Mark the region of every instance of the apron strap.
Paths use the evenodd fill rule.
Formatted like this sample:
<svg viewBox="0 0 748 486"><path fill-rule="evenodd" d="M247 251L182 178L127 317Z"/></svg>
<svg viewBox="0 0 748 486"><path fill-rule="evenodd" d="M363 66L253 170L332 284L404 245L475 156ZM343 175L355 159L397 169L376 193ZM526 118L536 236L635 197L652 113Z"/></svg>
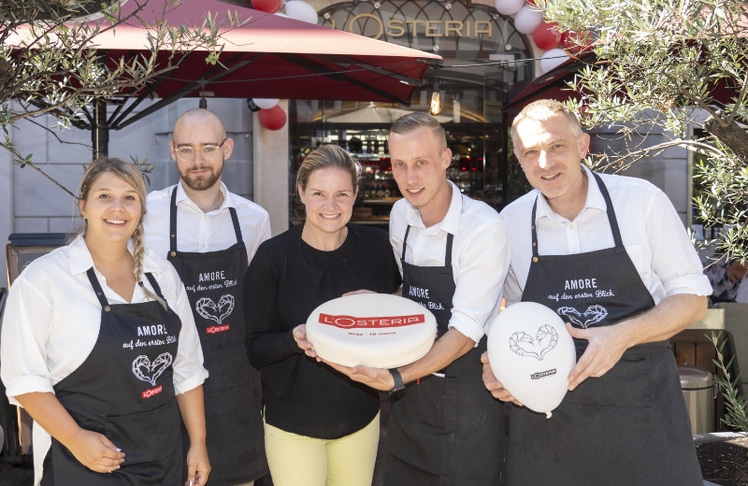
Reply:
<svg viewBox="0 0 748 486"><path fill-rule="evenodd" d="M93 268L93 267L88 269L86 273L89 280L102 307L102 308L106 308L109 304L107 299ZM144 274L145 275L157 295L166 301L165 297L163 295L160 287L155 278L150 271Z"/></svg>
<svg viewBox="0 0 748 486"><path fill-rule="evenodd" d="M176 185L172 193L170 207L170 231L169 235L170 241L170 254L172 257L176 255L177 249L177 220L176 201L176 197L177 187Z"/></svg>
<svg viewBox="0 0 748 486"><path fill-rule="evenodd" d="M445 254L445 267L451 266L452 260L452 254L454 235L450 233L447 233L447 240ZM406 230L403 241L403 246L401 254L401 263L405 263L405 255L406 245L410 230L412 226L409 225Z"/></svg>
<svg viewBox="0 0 748 486"><path fill-rule="evenodd" d="M407 241L411 227L410 225L409 225L406 230L403 241L403 245L401 255L401 262L404 263L405 261L405 255L407 243Z"/></svg>
<svg viewBox="0 0 748 486"><path fill-rule="evenodd" d="M622 239L615 212L608 190L600 177L596 172L591 172L594 178L606 203L606 210L612 235L614 240L615 249L624 249ZM531 213L532 254L533 258L532 261L537 262L539 257L538 248L538 240L536 222L537 202L540 195L538 195L534 203Z"/></svg>
<svg viewBox="0 0 748 486"><path fill-rule="evenodd" d="M156 280L153 276L151 272L146 272L145 275L152 287L156 294L165 301L166 301L165 297L163 295L160 287Z"/></svg>
<svg viewBox="0 0 748 486"><path fill-rule="evenodd" d="M608 217L616 248L622 248L623 246L622 239L617 221L617 219L609 193L601 178L597 173L593 172L593 176L595 177L596 181L606 203Z"/></svg>
<svg viewBox="0 0 748 486"><path fill-rule="evenodd" d="M91 284L100 303L102 308L106 308L109 304L104 293L103 289L100 284L92 266L86 273Z"/></svg>
<svg viewBox="0 0 748 486"><path fill-rule="evenodd" d="M176 185L172 193L170 207L170 254L172 257L176 256L177 248L177 214L176 197L177 187ZM228 207L231 216L236 238L238 243L243 243L240 225L236 211L234 207Z"/></svg>

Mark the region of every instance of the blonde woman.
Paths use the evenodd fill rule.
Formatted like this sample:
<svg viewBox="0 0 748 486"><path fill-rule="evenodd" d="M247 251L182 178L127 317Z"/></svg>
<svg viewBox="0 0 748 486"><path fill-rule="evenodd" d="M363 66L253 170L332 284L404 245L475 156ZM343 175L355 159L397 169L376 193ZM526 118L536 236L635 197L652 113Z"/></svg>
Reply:
<svg viewBox="0 0 748 486"><path fill-rule="evenodd" d="M302 163L297 175L297 190L306 212L305 223L266 241L259 248L247 271L243 292L249 357L254 365L260 367L263 390L266 452L274 486L371 486L379 436L379 395L377 391L352 381L328 366L306 355L305 323L309 315L318 305L349 292L362 289L383 293L394 293L400 285L400 274L385 230L349 224L358 190L358 166L344 149L333 145L325 145L310 153Z"/></svg>
<svg viewBox="0 0 748 486"><path fill-rule="evenodd" d="M85 228L69 244L35 260L18 276L9 293L0 342L1 375L11 402L26 409L35 422L34 445L35 485L74 486L97 485L178 485L186 481L198 486L206 484L210 470L206 444L202 383L207 378L198 337L183 285L173 268L166 261L143 250L141 221L145 213L145 184L137 166L120 160L101 158L93 162L87 169L80 186L79 207ZM189 435L189 451L184 459L180 414Z"/></svg>

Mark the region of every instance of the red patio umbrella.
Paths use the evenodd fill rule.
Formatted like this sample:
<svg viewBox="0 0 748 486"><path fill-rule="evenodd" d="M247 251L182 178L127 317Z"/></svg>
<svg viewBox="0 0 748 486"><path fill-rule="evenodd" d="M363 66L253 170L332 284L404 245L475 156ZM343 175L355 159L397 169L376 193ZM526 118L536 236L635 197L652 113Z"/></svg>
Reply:
<svg viewBox="0 0 748 486"><path fill-rule="evenodd" d="M94 154L105 153L109 129L120 129L183 97L266 98L371 101L398 102L408 106L413 88L422 86L427 69L442 62L441 56L285 17L212 0L193 1L185 0L171 8L172 0L126 0L119 15L124 18L145 3L138 15L139 21L130 20L96 37L90 47L110 62L131 59L148 51L146 26L162 19L169 25L182 25L192 28L202 25L206 13L214 14L217 24L223 26L219 41L224 45L219 64L213 65L205 62L207 52L198 50L183 54L175 69L137 90L125 90L119 93L123 98L111 115L106 114L106 100L98 99L93 110L75 122L76 127L93 130ZM238 28L230 26L229 17L234 13L247 22ZM138 111L133 111L145 100L155 98L159 100ZM170 52L163 52L161 60L164 64ZM107 23L103 18L95 22Z"/></svg>

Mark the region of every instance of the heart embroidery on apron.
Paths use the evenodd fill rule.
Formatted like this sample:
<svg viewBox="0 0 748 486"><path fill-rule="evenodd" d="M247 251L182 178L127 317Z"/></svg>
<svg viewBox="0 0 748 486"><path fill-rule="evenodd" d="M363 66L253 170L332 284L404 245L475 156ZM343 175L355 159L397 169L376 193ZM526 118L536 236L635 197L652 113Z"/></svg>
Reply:
<svg viewBox="0 0 748 486"><path fill-rule="evenodd" d="M566 317L574 324L578 327L587 328L603 320L608 314L608 312L602 305L596 304L588 307L583 313L579 312L576 308L567 306L561 307L557 310L558 314Z"/></svg>
<svg viewBox="0 0 748 486"><path fill-rule="evenodd" d="M233 312L235 304L234 296L230 294L226 294L221 296L217 304L210 297L202 297L195 303L195 310L201 317L215 321L218 325L222 324L223 320Z"/></svg>
<svg viewBox="0 0 748 486"><path fill-rule="evenodd" d="M172 364L173 358L171 353L165 352L158 355L158 356L152 363L147 355L140 355L132 362L132 373L140 380L149 383L155 387L158 379L168 367Z"/></svg>
<svg viewBox="0 0 748 486"><path fill-rule="evenodd" d="M509 346L512 351L520 356L528 356L535 357L538 361L542 361L544 356L550 351L556 347L559 337L557 332L551 325L542 325L537 332L535 338L522 331L516 332L511 335L509 341Z"/></svg>

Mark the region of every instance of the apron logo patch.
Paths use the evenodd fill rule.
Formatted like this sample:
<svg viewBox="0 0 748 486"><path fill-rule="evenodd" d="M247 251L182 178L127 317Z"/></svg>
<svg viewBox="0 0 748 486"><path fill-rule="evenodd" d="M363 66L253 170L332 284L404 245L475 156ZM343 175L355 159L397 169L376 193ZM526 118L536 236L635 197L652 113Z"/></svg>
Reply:
<svg viewBox="0 0 748 486"><path fill-rule="evenodd" d="M142 399L147 399L159 394L163 391L163 387L164 386L160 385L156 387L146 390L144 390L141 394Z"/></svg>
<svg viewBox="0 0 748 486"><path fill-rule="evenodd" d="M158 379L171 365L173 360L171 353L165 352L158 355L158 356L152 363L147 355L140 355L132 362L132 371L136 378L142 381L149 383L155 387Z"/></svg>
<svg viewBox="0 0 748 486"><path fill-rule="evenodd" d="M234 296L230 294L224 294L220 298L217 304L210 297L201 297L195 304L195 309L198 314L205 319L211 320L215 322L220 326L222 325L224 319L230 315L233 312L235 304Z"/></svg>
<svg viewBox="0 0 748 486"><path fill-rule="evenodd" d="M521 330L510 335L509 344L510 349L517 355L522 356L535 357L538 361L542 361L544 356L550 351L556 347L559 337L557 331L550 325L547 324L540 327L534 338Z"/></svg>
<svg viewBox="0 0 748 486"><path fill-rule="evenodd" d="M608 315L608 311L602 305L596 304L588 307L583 313L579 312L576 308L567 306L561 307L556 311L559 315L567 317L574 326L583 328L587 328L600 322Z"/></svg>

